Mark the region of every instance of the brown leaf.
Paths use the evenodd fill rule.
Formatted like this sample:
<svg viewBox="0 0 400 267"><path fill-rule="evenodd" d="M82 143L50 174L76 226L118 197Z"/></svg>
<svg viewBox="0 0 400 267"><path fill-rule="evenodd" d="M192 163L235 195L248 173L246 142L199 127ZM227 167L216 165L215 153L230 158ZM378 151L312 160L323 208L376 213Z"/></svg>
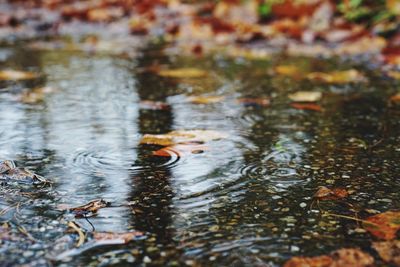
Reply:
<svg viewBox="0 0 400 267"><path fill-rule="evenodd" d="M192 154L198 154L203 153L206 149L207 151L208 147L197 143L188 143L186 144L182 144L170 146L165 147L153 152L153 155L156 156L167 157L171 157L174 155L181 157L185 155Z"/></svg>
<svg viewBox="0 0 400 267"><path fill-rule="evenodd" d="M27 80L37 78L37 74L31 72L27 72L12 70L2 70L4 71L0 71L0 80Z"/></svg>
<svg viewBox="0 0 400 267"><path fill-rule="evenodd" d="M294 257L285 263L283 267L366 267L373 266L374 260L372 256L358 249L348 248L344 248L330 253L332 254L313 257Z"/></svg>
<svg viewBox="0 0 400 267"><path fill-rule="evenodd" d="M400 266L400 240L393 240L391 241L373 242L372 247L377 251L379 255L385 262L393 264L396 266Z"/></svg>
<svg viewBox="0 0 400 267"><path fill-rule="evenodd" d="M373 235L379 239L390 240L394 239L398 230L400 230L400 211L388 211L383 213L372 216L365 220L371 223L363 222L363 227Z"/></svg>
<svg viewBox="0 0 400 267"><path fill-rule="evenodd" d="M400 93L397 94L392 96L391 96L389 100L391 101L389 102L395 102L396 103L400 102Z"/></svg>
<svg viewBox="0 0 400 267"><path fill-rule="evenodd" d="M322 107L320 105L316 104L312 104L296 103L292 103L291 106L296 109L303 110L308 110L320 112L323 111Z"/></svg>
<svg viewBox="0 0 400 267"><path fill-rule="evenodd" d="M187 143L202 143L215 140L222 139L227 137L227 135L217 131L209 130L178 130L174 131L164 134L157 135L149 134L145 134L141 140L139 144L148 144L164 146L170 146L178 144Z"/></svg>
<svg viewBox="0 0 400 267"><path fill-rule="evenodd" d="M270 99L266 98L241 98L237 99L237 102L242 104L245 106L264 106L269 106L270 104Z"/></svg>
<svg viewBox="0 0 400 267"><path fill-rule="evenodd" d="M137 231L133 231L131 232L120 233L106 232L95 232L93 233L93 237L96 243L102 242L100 243L104 245L107 244L113 245L111 244L126 244L136 239L136 238L144 236L145 235L141 232Z"/></svg>
<svg viewBox="0 0 400 267"><path fill-rule="evenodd" d="M317 192L315 193L314 198L321 200L334 200L344 198L348 196L348 192L345 189L341 188L336 188L330 189L324 186L320 186Z"/></svg>
<svg viewBox="0 0 400 267"><path fill-rule="evenodd" d="M90 201L90 202L84 205L76 207L70 208L68 209L71 211L75 214L76 217L86 217L84 216L95 214L101 208L102 208L106 207L110 205L110 203L102 199L98 199L96 200Z"/></svg>

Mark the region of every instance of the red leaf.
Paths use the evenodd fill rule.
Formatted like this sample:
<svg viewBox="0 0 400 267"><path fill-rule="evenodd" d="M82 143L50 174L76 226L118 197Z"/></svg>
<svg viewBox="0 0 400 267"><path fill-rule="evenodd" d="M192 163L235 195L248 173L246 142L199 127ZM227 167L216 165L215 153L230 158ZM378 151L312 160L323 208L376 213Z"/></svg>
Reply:
<svg viewBox="0 0 400 267"><path fill-rule="evenodd" d="M292 103L291 106L296 109L303 110L308 110L313 111L322 112L323 110L321 106L317 104L313 104L297 103Z"/></svg>

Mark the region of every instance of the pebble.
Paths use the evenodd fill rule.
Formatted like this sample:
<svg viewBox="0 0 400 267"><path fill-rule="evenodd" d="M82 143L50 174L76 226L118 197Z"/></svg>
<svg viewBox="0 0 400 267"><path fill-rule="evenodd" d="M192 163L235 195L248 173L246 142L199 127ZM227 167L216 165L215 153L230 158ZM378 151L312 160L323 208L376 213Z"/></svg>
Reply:
<svg viewBox="0 0 400 267"><path fill-rule="evenodd" d="M302 208L303 208L307 207L307 204L303 202L298 205Z"/></svg>

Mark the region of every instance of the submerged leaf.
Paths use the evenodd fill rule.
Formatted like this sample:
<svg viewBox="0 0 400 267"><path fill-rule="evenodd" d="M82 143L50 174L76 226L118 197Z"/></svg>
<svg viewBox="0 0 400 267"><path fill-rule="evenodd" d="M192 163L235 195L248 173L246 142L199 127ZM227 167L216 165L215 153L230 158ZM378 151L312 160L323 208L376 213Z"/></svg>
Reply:
<svg viewBox="0 0 400 267"><path fill-rule="evenodd" d="M190 96L189 98L188 96L188 101L195 104L204 104L217 103L223 100L225 98L222 96Z"/></svg>
<svg viewBox="0 0 400 267"><path fill-rule="evenodd" d="M270 100L267 98L239 98L241 99L237 99L237 102L249 107L254 106L269 106L270 104Z"/></svg>
<svg viewBox="0 0 400 267"><path fill-rule="evenodd" d="M2 70L4 71L0 71L0 80L26 80L33 79L37 77L37 74L31 72L27 72L12 70Z"/></svg>
<svg viewBox="0 0 400 267"><path fill-rule="evenodd" d="M165 147L153 152L153 155L156 156L167 157L171 157L175 155L179 157L189 154L198 154L202 153L209 148L207 146L196 143L185 143L187 144L182 144Z"/></svg>
<svg viewBox="0 0 400 267"><path fill-rule="evenodd" d="M400 240L393 240L391 241L373 242L372 247L377 251L379 255L385 262L393 264L396 266L400 266Z"/></svg>
<svg viewBox="0 0 400 267"><path fill-rule="evenodd" d="M93 235L93 239L94 239L96 243L103 245L128 244L129 242L134 240L139 237L143 237L145 235L141 232L137 231L133 231L131 232L120 233L106 232L94 232Z"/></svg>
<svg viewBox="0 0 400 267"><path fill-rule="evenodd" d="M202 143L215 140L222 139L227 137L227 135L217 131L209 130L176 130L178 131L173 131L166 134L155 135L151 134L145 134L139 144L148 144L166 146L171 146L176 144L189 143L189 142L194 143Z"/></svg>
<svg viewBox="0 0 400 267"><path fill-rule="evenodd" d="M319 81L327 83L338 84L348 83L353 82L358 82L365 81L365 77L359 72L357 70L351 69L352 70L340 71L336 71L328 73L318 72L313 72L306 75L307 79L314 81Z"/></svg>
<svg viewBox="0 0 400 267"><path fill-rule="evenodd" d="M301 72L299 68L295 66L289 65L279 65L281 66L276 66L274 70L276 71L274 72L281 75L288 76L294 78L300 78L301 76Z"/></svg>
<svg viewBox="0 0 400 267"><path fill-rule="evenodd" d="M170 109L170 105L164 102L158 101L144 100L139 103L139 107L142 109L155 110L168 110Z"/></svg>
<svg viewBox="0 0 400 267"><path fill-rule="evenodd" d="M364 222L363 227L373 235L378 238L386 240L391 240L395 238L398 230L400 230L400 211L388 211L383 213L372 216L365 220L371 223Z"/></svg>
<svg viewBox="0 0 400 267"><path fill-rule="evenodd" d="M54 92L54 88L48 87L38 87L40 88L35 88L31 90L24 91L21 95L20 97L20 101L27 104L34 104L40 102L44 100L46 94L53 92Z"/></svg>
<svg viewBox="0 0 400 267"><path fill-rule="evenodd" d="M305 91L298 91L288 96L292 101L299 102L314 102L318 101L322 98L322 94L321 92Z"/></svg>
<svg viewBox="0 0 400 267"><path fill-rule="evenodd" d="M321 106L317 104L307 103L292 103L291 106L296 109L303 110L308 110L320 112L323 110Z"/></svg>
<svg viewBox="0 0 400 267"><path fill-rule="evenodd" d="M345 189L341 188L336 188L330 189L324 186L321 186L316 193L315 192L314 198L321 200L332 200L344 198L348 196L348 192Z"/></svg>
<svg viewBox="0 0 400 267"><path fill-rule="evenodd" d="M207 72L203 70L194 68L179 68L181 69L161 70L157 74L163 77L178 78L201 78L206 76L207 74Z"/></svg>
<svg viewBox="0 0 400 267"><path fill-rule="evenodd" d="M285 263L283 267L366 267L373 266L374 260L372 256L358 249L348 248L344 248L330 253L332 254L313 257L294 257Z"/></svg>

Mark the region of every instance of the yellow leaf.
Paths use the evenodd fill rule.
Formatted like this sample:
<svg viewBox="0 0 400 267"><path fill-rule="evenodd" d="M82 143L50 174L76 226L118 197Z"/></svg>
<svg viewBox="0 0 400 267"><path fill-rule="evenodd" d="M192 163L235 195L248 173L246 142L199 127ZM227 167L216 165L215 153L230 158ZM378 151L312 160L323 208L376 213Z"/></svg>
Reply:
<svg viewBox="0 0 400 267"><path fill-rule="evenodd" d="M141 140L139 144L150 144L164 146L172 146L177 144L192 143L202 143L225 138L228 136L224 134L217 131L209 130L177 130L179 131L174 131L164 134L157 135L149 134L145 134Z"/></svg>
<svg viewBox="0 0 400 267"><path fill-rule="evenodd" d="M181 68L181 69L161 70L158 73L159 75L163 77L178 78L198 78L205 77L207 74L207 72L203 70L194 68Z"/></svg>
<svg viewBox="0 0 400 267"><path fill-rule="evenodd" d="M333 83L340 84L352 82L357 82L364 81L365 77L359 72L357 70L351 69L352 70L340 71L336 71L328 73L318 72L314 72L310 73L305 77L310 80L315 81L319 81L327 83Z"/></svg>
<svg viewBox="0 0 400 267"><path fill-rule="evenodd" d="M188 96L188 101L193 103L196 104L205 104L216 103L221 101L225 98L222 96L190 96L189 98Z"/></svg>
<svg viewBox="0 0 400 267"><path fill-rule="evenodd" d="M27 72L11 70L2 70L4 71L0 71L0 80L24 80L33 79L37 77L37 74L31 72Z"/></svg>
<svg viewBox="0 0 400 267"><path fill-rule="evenodd" d="M278 74L287 76L297 78L300 76L301 72L296 66L288 65L282 65L275 67L275 72Z"/></svg>
<svg viewBox="0 0 400 267"><path fill-rule="evenodd" d="M314 102L318 101L322 98L322 94L321 92L305 91L298 91L288 96L292 101L299 102Z"/></svg>

